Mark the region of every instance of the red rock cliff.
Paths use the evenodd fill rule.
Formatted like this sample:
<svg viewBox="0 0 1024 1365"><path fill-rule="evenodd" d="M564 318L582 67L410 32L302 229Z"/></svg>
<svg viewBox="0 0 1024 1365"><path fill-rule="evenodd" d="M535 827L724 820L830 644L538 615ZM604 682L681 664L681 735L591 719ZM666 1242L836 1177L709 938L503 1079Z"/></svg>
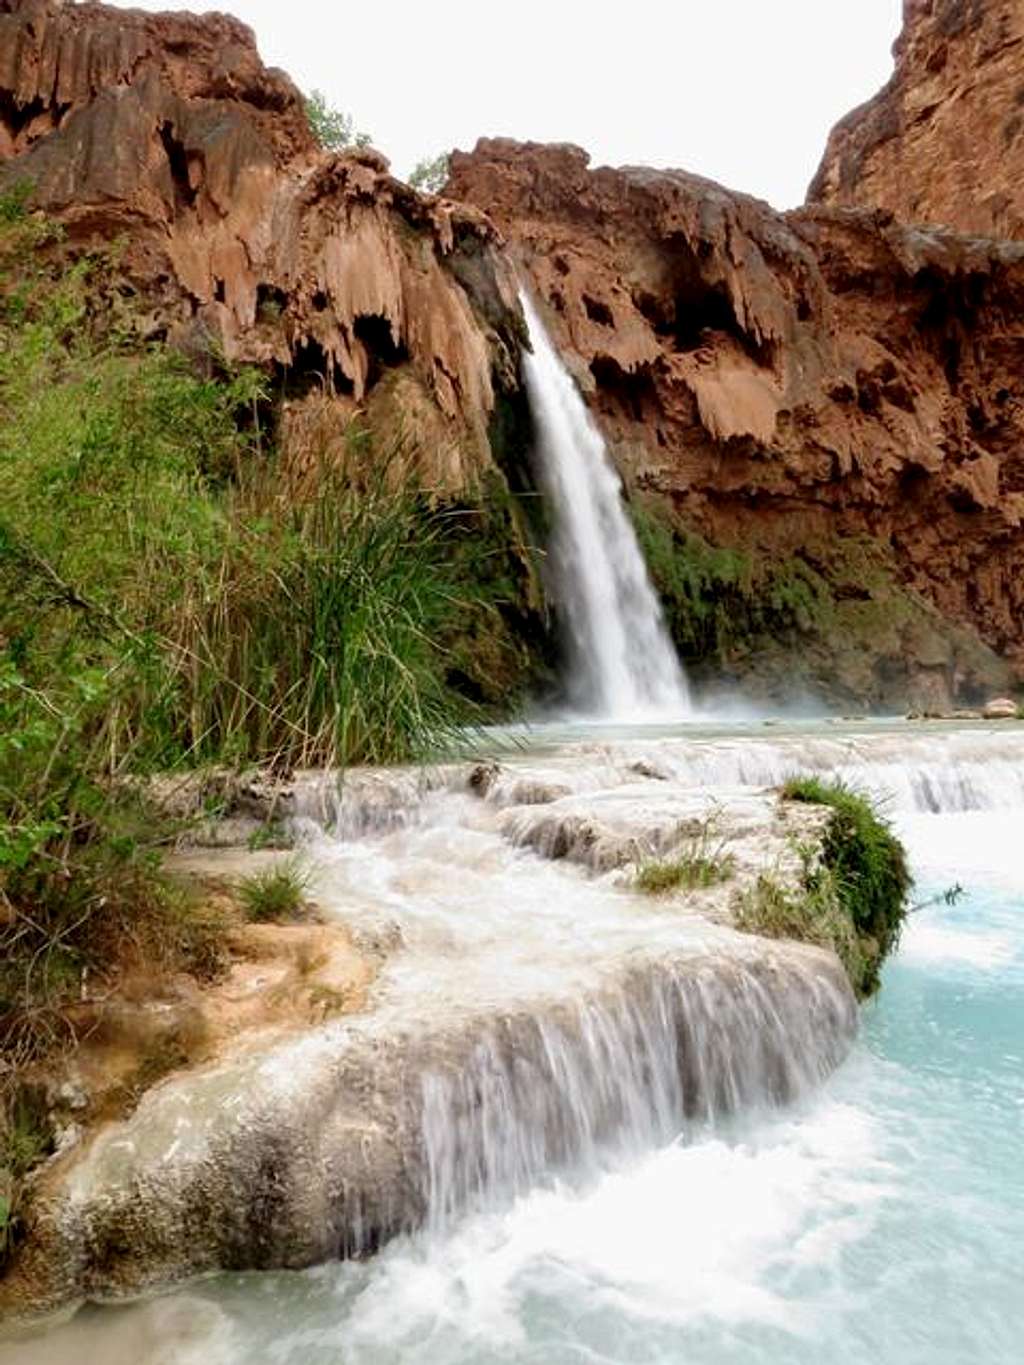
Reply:
<svg viewBox="0 0 1024 1365"><path fill-rule="evenodd" d="M964 232L1001 237L1024 236L1024 7L1019 0L904 0L904 27L894 49L896 68L892 79L876 97L851 113L833 130L823 162L808 192L811 201L836 205L864 205L892 210L902 221L940 223Z"/></svg>
<svg viewBox="0 0 1024 1365"><path fill-rule="evenodd" d="M487 432L499 391L516 392L519 329L511 261L516 259L605 430L628 484L714 546L741 546L777 560L796 554L823 568L827 545L875 547L920 611L893 612L849 566L832 585L844 605L830 643L779 642L776 681L787 682L798 651L809 682L864 701L890 705L911 690L941 701L990 686L1002 655L1024 678L1024 536L1024 342L1016 321L1024 305L1024 248L899 227L892 214L819 206L788 215L684 172L591 169L580 149L489 142L453 159L448 199L421 196L390 176L379 153L327 154L313 146L298 93L285 75L262 67L250 31L227 16L152 15L56 0L0 0L0 187L27 179L37 206L61 218L73 243L124 238L123 271L146 305L150 334L273 368L292 395L281 411L284 443L296 460L332 446L349 417L415 434L420 477L433 488L461 491L494 465ZM995 6L945 6L918 4L929 24L948 23L950 45L977 39ZM737 672L758 670L763 641L737 661Z"/></svg>
<svg viewBox="0 0 1024 1365"><path fill-rule="evenodd" d="M483 140L472 154L455 154L449 191L487 210L507 233L557 340L608 434L628 484L669 499L680 521L716 544L754 546L777 554L840 538L852 542L866 537L890 555L902 585L1012 661L1024 677L1024 576L1019 571L1024 545L1024 339L1016 319L1024 303L1024 248L902 228L886 215L818 207L787 215L689 174L638 169L592 170L580 149ZM868 675L848 681L851 692L883 699L885 675L904 669L941 690L964 680L958 651L919 623L894 626L880 618L860 642Z"/></svg>
<svg viewBox="0 0 1024 1365"><path fill-rule="evenodd" d="M349 155L325 154L313 144L299 92L283 73L262 66L251 30L227 15L151 14L55 0L0 0L0 183L29 182L34 205L61 218L73 242L125 238L123 269L152 307L152 330L194 350L222 347L230 359L270 365L327 395L287 410L283 419L299 455L329 443L351 414L401 409L403 430L419 435L420 474L434 487L464 488L490 463L486 429L496 382L515 384L515 297L489 222L473 209L422 197L389 175L385 158L370 150Z"/></svg>

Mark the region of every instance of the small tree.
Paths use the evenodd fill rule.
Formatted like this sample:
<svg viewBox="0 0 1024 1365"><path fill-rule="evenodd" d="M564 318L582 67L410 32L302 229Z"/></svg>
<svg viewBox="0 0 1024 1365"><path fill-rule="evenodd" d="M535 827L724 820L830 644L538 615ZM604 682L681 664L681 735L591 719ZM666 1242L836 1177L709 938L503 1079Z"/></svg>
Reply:
<svg viewBox="0 0 1024 1365"><path fill-rule="evenodd" d="M421 160L409 175L408 182L412 187L426 193L440 193L449 178L450 158L448 153L441 153L434 158Z"/></svg>
<svg viewBox="0 0 1024 1365"><path fill-rule="evenodd" d="M353 116L331 107L322 91L314 90L305 100L305 107L308 123L315 138L323 148L330 150L340 150L350 147L366 147L371 141L371 135L365 132L356 131Z"/></svg>

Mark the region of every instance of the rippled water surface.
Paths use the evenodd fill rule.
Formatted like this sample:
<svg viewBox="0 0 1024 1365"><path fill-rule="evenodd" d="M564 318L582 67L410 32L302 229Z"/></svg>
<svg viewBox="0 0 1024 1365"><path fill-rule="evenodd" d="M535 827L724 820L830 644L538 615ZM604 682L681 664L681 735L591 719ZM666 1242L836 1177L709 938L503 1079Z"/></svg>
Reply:
<svg viewBox="0 0 1024 1365"><path fill-rule="evenodd" d="M2 1365L62 1365L87 1359L160 1365L366 1365L423 1360L438 1365L496 1362L749 1365L974 1365L1010 1365L1024 1352L1024 808L898 814L919 878L917 899L927 901L958 881L967 891L951 905L939 900L913 915L879 1000L865 1009L861 1039L847 1063L802 1107L771 1118L751 1116L690 1143L653 1152L585 1186L548 1188L460 1223L449 1235L395 1243L372 1262L288 1275L223 1277L146 1305L85 1312L64 1328L0 1351Z"/></svg>

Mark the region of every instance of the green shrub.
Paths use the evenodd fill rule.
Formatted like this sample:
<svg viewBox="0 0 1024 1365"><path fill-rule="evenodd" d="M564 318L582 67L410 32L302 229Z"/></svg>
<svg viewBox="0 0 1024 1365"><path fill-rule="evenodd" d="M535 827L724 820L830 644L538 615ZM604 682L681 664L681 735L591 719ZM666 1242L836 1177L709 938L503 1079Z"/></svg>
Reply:
<svg viewBox="0 0 1024 1365"><path fill-rule="evenodd" d="M0 1268L23 1233L28 1191L28 1177L34 1168L53 1151L53 1136L43 1095L33 1087L19 1086L9 1094L0 1110Z"/></svg>
<svg viewBox="0 0 1024 1365"><path fill-rule="evenodd" d="M246 916L250 921L259 922L294 920L301 914L309 881L309 874L296 859L287 859L246 878L239 884L238 895Z"/></svg>
<svg viewBox="0 0 1024 1365"><path fill-rule="evenodd" d="M878 986L877 972L885 958L896 948L906 913L907 898L913 882L903 846L869 800L839 782L825 782L815 777L796 777L783 785L782 798L827 806L830 812L823 839L821 857L823 866L834 875L838 895L860 938L876 944L875 969L868 984L871 991Z"/></svg>
<svg viewBox="0 0 1024 1365"><path fill-rule="evenodd" d="M794 924L810 925L810 932L796 935L818 943L828 938L845 963L856 992L863 997L877 991L882 963L896 947L907 910L907 899L912 883L903 846L869 800L840 783L810 776L790 778L781 789L781 798L824 806L830 812L821 837L820 858L804 849L800 896L772 896L762 889L741 914L747 922L782 923L790 914ZM847 924L855 938L856 952L850 940Z"/></svg>
<svg viewBox="0 0 1024 1365"><path fill-rule="evenodd" d="M305 101L305 110L310 129L317 142L324 148L330 150L342 150L352 147L359 148L369 145L371 138L368 133L356 131L354 117L331 106L321 91L313 90Z"/></svg>
<svg viewBox="0 0 1024 1365"><path fill-rule="evenodd" d="M436 157L424 159L417 164L409 175L408 182L412 187L424 193L438 194L444 187L450 175L450 157L448 153L440 153Z"/></svg>

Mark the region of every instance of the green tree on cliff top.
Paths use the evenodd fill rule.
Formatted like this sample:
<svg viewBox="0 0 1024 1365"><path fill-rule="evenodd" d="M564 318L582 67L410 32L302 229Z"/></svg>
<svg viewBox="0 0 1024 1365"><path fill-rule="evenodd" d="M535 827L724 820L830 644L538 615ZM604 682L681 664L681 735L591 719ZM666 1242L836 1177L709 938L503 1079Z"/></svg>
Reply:
<svg viewBox="0 0 1024 1365"><path fill-rule="evenodd" d="M352 147L361 148L371 143L371 134L356 130L353 116L329 105L322 91L314 90L305 99L305 112L313 135L323 148L330 150L341 150Z"/></svg>
<svg viewBox="0 0 1024 1365"><path fill-rule="evenodd" d="M412 187L425 193L440 193L448 179L450 166L449 153L441 153L434 158L421 160L409 175L408 182Z"/></svg>

